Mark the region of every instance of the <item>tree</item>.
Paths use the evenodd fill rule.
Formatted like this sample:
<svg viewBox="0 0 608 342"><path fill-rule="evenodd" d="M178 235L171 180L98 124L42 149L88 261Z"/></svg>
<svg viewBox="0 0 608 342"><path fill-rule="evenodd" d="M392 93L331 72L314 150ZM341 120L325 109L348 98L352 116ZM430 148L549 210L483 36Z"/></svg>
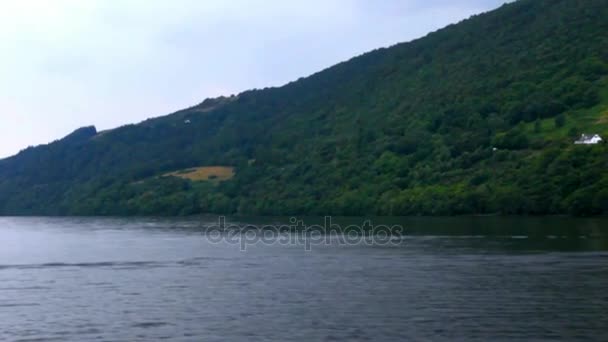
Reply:
<svg viewBox="0 0 608 342"><path fill-rule="evenodd" d="M540 133L541 131L541 123L540 119L537 119L534 124L534 132L536 133Z"/></svg>
<svg viewBox="0 0 608 342"><path fill-rule="evenodd" d="M560 128L564 126L566 122L566 118L565 118L564 114L559 114L559 115L555 117L554 121L555 125L556 128Z"/></svg>

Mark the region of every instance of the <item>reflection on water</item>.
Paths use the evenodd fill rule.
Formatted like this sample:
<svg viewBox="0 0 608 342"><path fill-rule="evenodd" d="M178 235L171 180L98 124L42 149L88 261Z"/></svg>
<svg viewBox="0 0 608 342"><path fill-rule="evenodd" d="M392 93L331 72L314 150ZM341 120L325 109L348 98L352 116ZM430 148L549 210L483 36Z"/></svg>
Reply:
<svg viewBox="0 0 608 342"><path fill-rule="evenodd" d="M5 218L0 221L0 340L115 341L203 341L420 340L608 340L608 219L534 218L374 218L374 224L402 225L407 232L399 246L358 246L318 245L308 251L293 245L255 245L243 252L238 246L225 243L211 243L203 231L217 222L215 216L185 220L157 219L81 219ZM289 218L230 218L231 223L264 225L289 222ZM336 225L362 224L362 218L332 218ZM303 218L306 224L321 224L324 218Z"/></svg>

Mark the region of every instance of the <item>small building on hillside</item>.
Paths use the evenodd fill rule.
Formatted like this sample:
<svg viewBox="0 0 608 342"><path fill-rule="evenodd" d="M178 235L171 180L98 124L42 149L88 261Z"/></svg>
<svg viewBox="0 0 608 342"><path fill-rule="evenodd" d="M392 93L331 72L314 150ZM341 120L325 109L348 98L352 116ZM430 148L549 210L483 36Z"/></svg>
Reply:
<svg viewBox="0 0 608 342"><path fill-rule="evenodd" d="M575 144L597 144L603 141L603 139L597 134L590 135L584 134L583 133L579 139L575 141Z"/></svg>

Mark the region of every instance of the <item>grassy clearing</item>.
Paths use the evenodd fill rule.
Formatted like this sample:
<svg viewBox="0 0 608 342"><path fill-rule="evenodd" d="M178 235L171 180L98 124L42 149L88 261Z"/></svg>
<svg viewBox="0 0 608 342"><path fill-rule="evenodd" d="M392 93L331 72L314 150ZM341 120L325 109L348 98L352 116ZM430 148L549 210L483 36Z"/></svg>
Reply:
<svg viewBox="0 0 608 342"><path fill-rule="evenodd" d="M204 166L206 167L189 168L191 169L180 170L165 174L162 176L169 176L176 177L193 181L223 181L228 180L234 177L235 172L233 167L221 166Z"/></svg>
<svg viewBox="0 0 608 342"><path fill-rule="evenodd" d="M528 136L535 140L542 140L554 142L557 141L567 141L572 142L582 134L600 134L603 138L608 137L608 77L605 77L602 81L603 86L600 95L601 100L599 104L592 108L570 111L565 114L565 123L563 127L556 127L555 122L555 118L549 118L540 120L540 130L535 132L535 122L530 122L525 125L525 131ZM569 133L576 132L574 136Z"/></svg>
<svg viewBox="0 0 608 342"><path fill-rule="evenodd" d="M601 125L606 124L608 124L608 109L602 113L597 121L597 123Z"/></svg>

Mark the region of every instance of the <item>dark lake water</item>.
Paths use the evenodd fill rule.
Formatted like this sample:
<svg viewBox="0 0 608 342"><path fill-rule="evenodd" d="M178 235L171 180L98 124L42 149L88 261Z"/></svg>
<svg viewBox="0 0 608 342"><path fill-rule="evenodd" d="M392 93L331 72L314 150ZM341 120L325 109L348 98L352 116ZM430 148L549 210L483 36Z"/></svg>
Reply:
<svg viewBox="0 0 608 342"><path fill-rule="evenodd" d="M92 219L0 218L0 341L343 341L470 340L474 341L527 340L608 341L608 219L530 218L455 218L377 219L373 222L404 226L404 235L375 244L367 238L357 243L341 243L335 233L328 243L305 244L309 236L292 243L257 243L244 246L208 230L216 220L209 217L184 220L154 219ZM289 221L285 219L239 218L228 223L268 224ZM333 219L337 225L362 224L363 219ZM275 236L287 241L300 233L284 231ZM259 233L252 231L248 241L254 242ZM324 221L311 218L307 223Z"/></svg>

